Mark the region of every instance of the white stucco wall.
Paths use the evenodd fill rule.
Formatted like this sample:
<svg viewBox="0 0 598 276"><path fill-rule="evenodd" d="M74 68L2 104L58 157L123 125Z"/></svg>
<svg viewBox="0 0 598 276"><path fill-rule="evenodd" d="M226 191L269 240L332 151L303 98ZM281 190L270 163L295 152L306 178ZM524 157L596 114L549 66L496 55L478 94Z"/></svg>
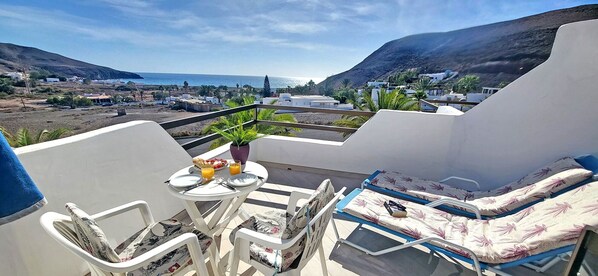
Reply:
<svg viewBox="0 0 598 276"><path fill-rule="evenodd" d="M184 209L183 203L169 195L163 182L175 171L191 163L191 157L155 122L138 121L109 127L67 138L21 148L15 150L19 158L48 201L46 206L32 214L16 221L0 227L0 275L82 275L87 268L79 259L62 247L45 233L39 223L39 218L44 212L53 211L65 214L65 202L74 202L89 213L96 213L129 202L141 199L148 202L156 219L165 219ZM110 219L100 224L113 245L140 229L143 223L138 213L132 212L123 217Z"/></svg>
<svg viewBox="0 0 598 276"><path fill-rule="evenodd" d="M482 187L488 189L505 184L547 163L564 156L574 156L587 153L598 154L598 113L595 108L598 103L598 89L595 81L598 77L598 19L563 25L558 31L550 58L546 61L463 115L426 114L422 113L391 111L380 111L344 143L335 143L306 139L268 137L257 140L258 152L256 157L260 160L337 170L370 173L375 169L390 169L433 179L439 179L453 174L480 180Z"/></svg>
<svg viewBox="0 0 598 276"><path fill-rule="evenodd" d="M377 169L397 169L406 170L415 175L424 176L441 177L444 173L445 166L444 161L447 153L449 140L442 136L450 137L449 133L455 117L454 115L435 114L403 111L382 110L343 143L301 138L270 136L259 139L253 142L258 146L251 150L257 152L255 158L265 161L295 165L361 173L370 173ZM419 160L426 160L426 165L422 166Z"/></svg>

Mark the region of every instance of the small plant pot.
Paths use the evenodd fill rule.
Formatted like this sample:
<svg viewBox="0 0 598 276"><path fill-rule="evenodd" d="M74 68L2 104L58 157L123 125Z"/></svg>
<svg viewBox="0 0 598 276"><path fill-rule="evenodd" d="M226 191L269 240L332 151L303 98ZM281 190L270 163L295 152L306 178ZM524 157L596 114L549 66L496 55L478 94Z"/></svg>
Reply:
<svg viewBox="0 0 598 276"><path fill-rule="evenodd" d="M241 164L244 165L248 159L250 150L250 148L249 144L247 145L241 146L239 147L231 144L230 147L230 151L231 155L234 160L240 160Z"/></svg>

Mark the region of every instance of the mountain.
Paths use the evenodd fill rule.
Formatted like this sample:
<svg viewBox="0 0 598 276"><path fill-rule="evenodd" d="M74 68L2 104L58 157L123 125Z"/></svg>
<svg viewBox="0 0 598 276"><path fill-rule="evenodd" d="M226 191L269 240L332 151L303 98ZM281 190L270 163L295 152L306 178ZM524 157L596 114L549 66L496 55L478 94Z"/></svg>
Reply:
<svg viewBox="0 0 598 276"><path fill-rule="evenodd" d="M65 57L57 54L44 51L36 48L28 47L7 43L0 43L0 71L19 71L25 67L32 71L39 69L43 69L55 74L67 77L75 76L96 79L117 79L121 78L136 79L142 79L142 77L134 73L116 70L107 67L95 65Z"/></svg>
<svg viewBox="0 0 598 276"><path fill-rule="evenodd" d="M543 62L548 58L558 27L568 23L598 18L598 5L585 5L572 8L557 10L513 20L442 33L427 33L408 36L388 42L370 55L361 62L349 70L329 77L317 85L323 87L327 86L338 87L343 79L349 79L353 87L364 85L368 81L379 79L386 80L388 76L407 69L416 68L422 73L443 72L447 69L459 72L460 76L467 74L474 74L480 77L482 86L495 86L504 81L511 82Z"/></svg>

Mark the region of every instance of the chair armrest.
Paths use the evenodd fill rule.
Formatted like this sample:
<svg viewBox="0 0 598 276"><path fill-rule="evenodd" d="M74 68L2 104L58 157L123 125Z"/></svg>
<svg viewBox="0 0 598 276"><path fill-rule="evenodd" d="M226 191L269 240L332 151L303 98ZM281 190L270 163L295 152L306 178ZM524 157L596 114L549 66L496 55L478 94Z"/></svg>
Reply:
<svg viewBox="0 0 598 276"><path fill-rule="evenodd" d="M470 179L462 177L455 176L451 176L449 177L448 177L439 181L441 183L443 183L449 180L459 180L465 182L472 183L477 186L477 190L481 190L480 184L477 181Z"/></svg>
<svg viewBox="0 0 598 276"><path fill-rule="evenodd" d="M289 201L288 203L286 212L290 214L290 215L294 215L296 211L297 204L300 199L309 199L311 195L312 194L296 191L292 191L290 195Z"/></svg>
<svg viewBox="0 0 598 276"><path fill-rule="evenodd" d="M198 265L203 259L203 255L196 235L192 233L185 233L165 243L142 254L130 260L118 263L112 263L101 260L91 256L91 258L84 258L88 261L99 268L106 271L117 273L123 273L131 271L147 265L153 261L158 260L173 250L185 245L188 246L189 251L195 265Z"/></svg>
<svg viewBox="0 0 598 276"><path fill-rule="evenodd" d="M90 216L95 220L99 221L130 211L130 210L139 209L140 212L146 226L147 226L155 222L154 221L152 214L148 205L145 201L138 200L133 202L122 205L99 213Z"/></svg>
<svg viewBox="0 0 598 276"><path fill-rule="evenodd" d="M481 219L481 217L480 210L474 205L468 203L453 199L449 198L444 198L432 202L425 205L431 207L436 207L442 205L448 204L464 208L470 210L475 214L477 219Z"/></svg>

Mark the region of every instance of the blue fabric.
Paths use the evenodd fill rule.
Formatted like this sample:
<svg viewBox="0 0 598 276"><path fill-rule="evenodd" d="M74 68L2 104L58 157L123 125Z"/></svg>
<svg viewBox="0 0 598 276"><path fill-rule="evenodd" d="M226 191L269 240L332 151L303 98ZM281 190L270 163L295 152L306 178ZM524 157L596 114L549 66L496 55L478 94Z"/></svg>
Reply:
<svg viewBox="0 0 598 276"><path fill-rule="evenodd" d="M3 135L0 133L0 225L13 221L30 213L42 207L46 202L45 198L36 186L31 178L26 171Z"/></svg>

